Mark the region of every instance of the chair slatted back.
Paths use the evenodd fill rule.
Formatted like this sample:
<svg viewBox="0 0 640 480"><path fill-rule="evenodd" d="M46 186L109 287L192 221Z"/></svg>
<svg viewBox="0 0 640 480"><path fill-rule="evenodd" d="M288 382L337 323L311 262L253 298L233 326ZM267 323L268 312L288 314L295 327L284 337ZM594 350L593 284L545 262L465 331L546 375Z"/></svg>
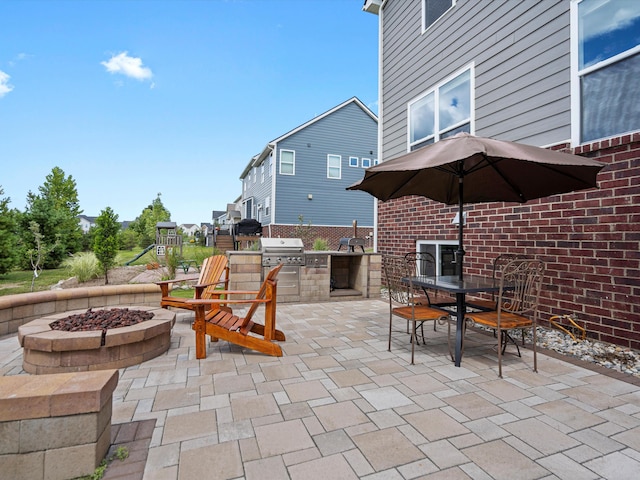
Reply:
<svg viewBox="0 0 640 480"><path fill-rule="evenodd" d="M200 275L198 282L201 285L208 285L203 291L200 298L209 299L216 297L216 288L220 288L220 284L216 283L221 281L221 279L228 281L228 274L229 270L227 257L224 255L215 255L206 258L203 262Z"/></svg>
<svg viewBox="0 0 640 480"><path fill-rule="evenodd" d="M520 259L512 260L503 267L500 278L499 301L500 311L503 311L524 316L536 315L537 311L544 273L544 262L534 259Z"/></svg>
<svg viewBox="0 0 640 480"><path fill-rule="evenodd" d="M270 270L262 284L260 289L256 295L256 299L264 299L267 295L267 290L272 290L271 295L272 302L276 302L276 294L277 276L284 264L280 264ZM253 303L246 314L243 324L247 324L251 319L260 304L258 303Z"/></svg>

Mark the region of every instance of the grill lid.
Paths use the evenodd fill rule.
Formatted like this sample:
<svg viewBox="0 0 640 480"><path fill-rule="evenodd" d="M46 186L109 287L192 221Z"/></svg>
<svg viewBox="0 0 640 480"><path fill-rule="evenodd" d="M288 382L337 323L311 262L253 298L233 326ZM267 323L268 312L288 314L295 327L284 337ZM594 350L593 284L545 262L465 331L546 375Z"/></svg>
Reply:
<svg viewBox="0 0 640 480"><path fill-rule="evenodd" d="M303 240L299 238L260 238L260 244L262 252L266 253L273 252L296 253L294 252L302 253L304 248Z"/></svg>

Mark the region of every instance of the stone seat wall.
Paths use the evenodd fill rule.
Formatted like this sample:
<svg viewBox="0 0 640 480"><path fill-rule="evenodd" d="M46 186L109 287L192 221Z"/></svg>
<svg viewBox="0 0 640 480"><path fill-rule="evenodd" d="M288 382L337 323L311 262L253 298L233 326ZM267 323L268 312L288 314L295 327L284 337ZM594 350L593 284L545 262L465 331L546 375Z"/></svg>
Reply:
<svg viewBox="0 0 640 480"><path fill-rule="evenodd" d="M36 376L22 375L0 377L0 477L15 480L62 480L92 474L105 456L110 446L111 432L112 397L118 381L118 370L102 370L89 372L66 373Z"/></svg>

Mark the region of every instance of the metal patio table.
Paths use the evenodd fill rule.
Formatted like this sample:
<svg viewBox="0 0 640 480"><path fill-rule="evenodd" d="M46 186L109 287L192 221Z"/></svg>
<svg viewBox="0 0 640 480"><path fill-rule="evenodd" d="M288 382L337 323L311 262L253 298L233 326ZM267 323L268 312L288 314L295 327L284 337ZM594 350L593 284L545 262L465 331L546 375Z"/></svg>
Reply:
<svg viewBox="0 0 640 480"><path fill-rule="evenodd" d="M464 320L466 312L466 293L499 292L499 282L497 282L491 277L487 277L476 275L465 275L462 279L457 275L447 275L445 276L419 276L411 277L412 284L421 288L447 292L455 294L456 300L454 307L457 320L456 325L455 355L454 358L455 366L459 367L461 363L462 351L462 346L464 331ZM447 306L447 304L433 304L439 307ZM403 279L408 283L409 279Z"/></svg>

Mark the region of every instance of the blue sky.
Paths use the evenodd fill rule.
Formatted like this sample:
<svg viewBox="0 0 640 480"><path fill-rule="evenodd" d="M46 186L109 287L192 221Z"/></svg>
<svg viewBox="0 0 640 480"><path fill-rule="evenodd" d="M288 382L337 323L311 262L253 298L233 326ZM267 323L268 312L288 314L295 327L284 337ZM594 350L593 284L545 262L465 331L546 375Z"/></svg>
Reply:
<svg viewBox="0 0 640 480"><path fill-rule="evenodd" d="M240 175L252 156L260 152L266 143L355 95L377 114L378 17L362 11L362 0L208 0L190 1L90 0L58 1L0 0L0 183L13 208L24 210L28 191L36 192L56 165L76 180L80 205L86 215L97 215L108 205L124 220L133 220L159 194L177 223L211 222L211 210L222 210L241 194Z"/></svg>

